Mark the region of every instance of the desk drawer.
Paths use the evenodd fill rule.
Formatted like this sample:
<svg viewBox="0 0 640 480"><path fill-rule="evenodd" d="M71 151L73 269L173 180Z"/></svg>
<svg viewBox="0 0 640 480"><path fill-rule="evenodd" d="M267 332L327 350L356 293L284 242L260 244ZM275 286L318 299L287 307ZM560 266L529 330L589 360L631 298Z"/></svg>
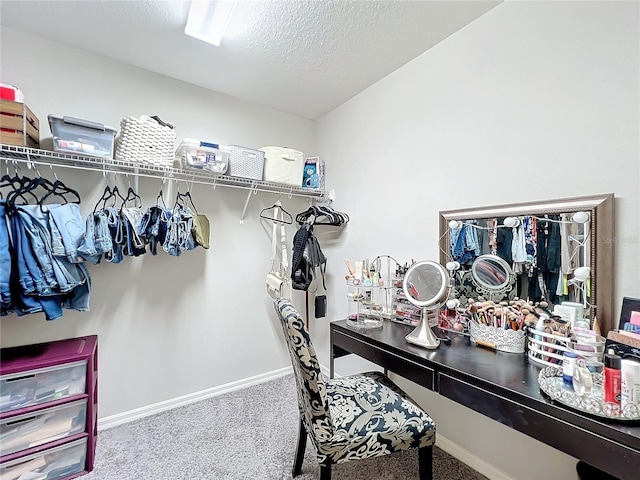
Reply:
<svg viewBox="0 0 640 480"><path fill-rule="evenodd" d="M390 371L416 383L430 390L435 390L434 382L435 374L433 369L397 354L387 349L383 349L372 343L364 343L357 339L345 334L335 332L334 335L335 346L362 357Z"/></svg>
<svg viewBox="0 0 640 480"><path fill-rule="evenodd" d="M77 401L29 413L3 419L0 423L0 457L12 453L41 445L56 440L68 437L85 431L87 400Z"/></svg>
<svg viewBox="0 0 640 480"><path fill-rule="evenodd" d="M0 376L0 413L20 409L25 407L44 403L73 395L85 393L87 361L79 361L70 363L4 375Z"/></svg>
<svg viewBox="0 0 640 480"><path fill-rule="evenodd" d="M512 400L439 372L438 377L439 394L512 428L597 467L601 468L618 477L625 478L624 472L637 471L640 467L640 456L637 451L606 439L596 434L546 413L536 410ZM611 463L612 458L618 459L613 466Z"/></svg>
<svg viewBox="0 0 640 480"><path fill-rule="evenodd" d="M87 439L83 438L66 444L0 464L0 480L36 479L57 480L84 471L87 451Z"/></svg>

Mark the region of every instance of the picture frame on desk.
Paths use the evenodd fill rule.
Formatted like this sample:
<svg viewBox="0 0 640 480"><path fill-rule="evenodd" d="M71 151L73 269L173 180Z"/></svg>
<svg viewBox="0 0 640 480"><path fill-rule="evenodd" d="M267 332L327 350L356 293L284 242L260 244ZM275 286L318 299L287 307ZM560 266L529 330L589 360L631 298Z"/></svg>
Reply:
<svg viewBox="0 0 640 480"><path fill-rule="evenodd" d="M618 327L619 331L628 331L640 334L640 299L624 297Z"/></svg>

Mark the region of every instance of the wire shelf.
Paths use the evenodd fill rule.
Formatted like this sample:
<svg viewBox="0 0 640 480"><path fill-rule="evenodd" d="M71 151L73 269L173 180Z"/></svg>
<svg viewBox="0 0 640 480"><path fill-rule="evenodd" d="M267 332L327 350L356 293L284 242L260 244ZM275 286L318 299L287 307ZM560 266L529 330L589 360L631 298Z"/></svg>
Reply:
<svg viewBox="0 0 640 480"><path fill-rule="evenodd" d="M91 171L105 174L110 173L130 174L145 177L172 180L179 180L199 184L243 189L255 192L281 193L290 197L295 196L325 200L331 199L329 193L319 189L292 186L259 180L221 175L202 170L189 170L170 167L164 167L125 160L108 159L90 156L63 153L12 145L0 144L0 159L8 162L18 162L42 166L67 168Z"/></svg>

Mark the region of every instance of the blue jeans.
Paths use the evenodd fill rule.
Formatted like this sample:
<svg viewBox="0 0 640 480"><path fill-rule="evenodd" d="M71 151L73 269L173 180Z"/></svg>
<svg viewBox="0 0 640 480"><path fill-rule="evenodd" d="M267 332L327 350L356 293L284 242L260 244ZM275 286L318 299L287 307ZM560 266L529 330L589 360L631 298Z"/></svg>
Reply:
<svg viewBox="0 0 640 480"><path fill-rule="evenodd" d="M48 212L42 212L39 205L19 205L16 209L24 225L38 262L43 266L43 271L48 281L50 286L56 288L50 283L49 273L52 269L57 285L56 292L61 293L68 292L85 281L83 273L78 270L76 264L69 262L65 256L55 256L51 242L51 235L49 227Z"/></svg>
<svg viewBox="0 0 640 480"><path fill-rule="evenodd" d="M6 315L13 311L11 291L10 287L11 267L11 258L8 227L5 216L5 209L4 202L0 200L0 315Z"/></svg>
<svg viewBox="0 0 640 480"><path fill-rule="evenodd" d="M195 241L192 233L193 221L193 217L188 207L178 206L173 209L172 216L169 223L169 227L163 248L169 254L175 256L179 256L182 252L196 248Z"/></svg>
<svg viewBox="0 0 640 480"><path fill-rule="evenodd" d="M104 257L106 261L113 263L120 263L123 259L123 246L117 242L118 234L122 227L121 217L118 209L113 207L108 207L103 210L107 217L107 222L109 233L112 242L113 250L109 253L105 252Z"/></svg>
<svg viewBox="0 0 640 480"><path fill-rule="evenodd" d="M87 261L95 265L100 261L102 255L111 255L113 251L113 244L109 230L107 213L102 210L87 215L86 224L85 236L82 243L78 249L78 253Z"/></svg>
<svg viewBox="0 0 640 480"><path fill-rule="evenodd" d="M16 312L19 316L44 311L47 320L54 320L62 315L61 299L46 282L37 261L24 224L22 223L21 218L17 211L13 211L10 217L10 222L13 241L14 269L11 274L15 276L13 283L12 301Z"/></svg>
<svg viewBox="0 0 640 480"><path fill-rule="evenodd" d="M152 255L157 255L157 244L163 245L167 236L168 226L171 216L171 211L158 206L153 206L148 208L142 219L139 230L139 236L148 242Z"/></svg>
<svg viewBox="0 0 640 480"><path fill-rule="evenodd" d="M75 203L67 203L69 204L44 206L49 209L49 225L52 237L64 247L61 255L54 248L54 255L58 256L62 256L66 255L68 261L72 263L81 263L83 260L77 251L83 241L85 234L84 223L81 216L79 205Z"/></svg>

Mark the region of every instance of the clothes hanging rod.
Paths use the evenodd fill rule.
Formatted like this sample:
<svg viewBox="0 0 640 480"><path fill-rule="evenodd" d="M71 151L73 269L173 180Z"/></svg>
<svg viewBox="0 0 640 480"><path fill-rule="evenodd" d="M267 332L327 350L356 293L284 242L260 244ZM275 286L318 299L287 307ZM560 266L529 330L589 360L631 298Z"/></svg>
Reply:
<svg viewBox="0 0 640 480"><path fill-rule="evenodd" d="M102 173L113 173L159 179L176 180L215 187L219 186L227 188L250 190L254 192L278 193L285 195L312 198L325 200L329 198L329 193L318 189L290 186L259 180L215 174L203 171L198 171L151 165L127 161L55 152L44 150L4 144L0 144L0 159L8 163L15 162L51 167L58 167Z"/></svg>

